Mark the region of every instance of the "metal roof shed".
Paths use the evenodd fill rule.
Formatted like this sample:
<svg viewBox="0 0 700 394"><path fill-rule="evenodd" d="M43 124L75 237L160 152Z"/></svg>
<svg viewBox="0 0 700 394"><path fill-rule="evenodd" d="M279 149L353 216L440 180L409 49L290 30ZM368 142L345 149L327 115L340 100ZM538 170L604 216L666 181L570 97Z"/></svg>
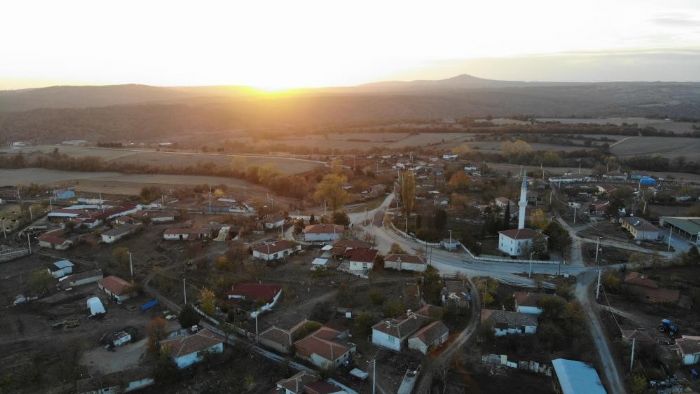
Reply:
<svg viewBox="0 0 700 394"><path fill-rule="evenodd" d="M559 358L552 361L562 393L565 394L605 394L607 393L596 370L590 365L580 361L563 359Z"/></svg>

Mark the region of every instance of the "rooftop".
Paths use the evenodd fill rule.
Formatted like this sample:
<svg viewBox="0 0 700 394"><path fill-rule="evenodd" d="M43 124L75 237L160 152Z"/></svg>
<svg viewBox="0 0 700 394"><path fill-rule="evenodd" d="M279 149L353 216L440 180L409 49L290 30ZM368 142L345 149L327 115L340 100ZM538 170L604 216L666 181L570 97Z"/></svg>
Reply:
<svg viewBox="0 0 700 394"><path fill-rule="evenodd" d="M623 224L627 224L633 227L638 230L643 231L658 231L657 227L646 220L642 218L638 217L623 217L622 220Z"/></svg>
<svg viewBox="0 0 700 394"><path fill-rule="evenodd" d="M518 240L525 239L533 239L540 233L534 230L526 228L521 229L512 229L500 231L498 232L509 238Z"/></svg>
<svg viewBox="0 0 700 394"><path fill-rule="evenodd" d="M386 319L376 324L372 327L373 329L387 334L397 338L403 338L407 337L415 332L429 320L425 317L417 314L411 314L398 318L390 319Z"/></svg>
<svg viewBox="0 0 700 394"><path fill-rule="evenodd" d="M282 251L295 248L297 244L291 241L287 240L277 240L279 241L258 243L252 247L253 250L264 254L273 254Z"/></svg>
<svg viewBox="0 0 700 394"><path fill-rule="evenodd" d="M493 322L496 326L500 325L504 325L508 327L527 326L537 326L538 322L537 317L533 315L518 312L506 311L502 310L482 309L481 314L481 322L489 321Z"/></svg>
<svg viewBox="0 0 700 394"><path fill-rule="evenodd" d="M282 290L282 286L275 284L241 283L233 286L229 294L230 296L239 297L254 301L259 301L268 302L272 301L277 294Z"/></svg>
<svg viewBox="0 0 700 394"><path fill-rule="evenodd" d="M423 343L429 344L446 334L449 334L449 330L442 321L439 320L429 324L416 332L412 337L416 337L420 339Z"/></svg>
<svg viewBox="0 0 700 394"><path fill-rule="evenodd" d="M424 259L419 256L406 254L391 254L386 256L384 260L386 262L397 262L417 264L425 264Z"/></svg>
<svg viewBox="0 0 700 394"><path fill-rule="evenodd" d="M363 248L356 248L348 250L345 254L346 259L352 261L372 263L376 257L378 253L377 249Z"/></svg>
<svg viewBox="0 0 700 394"><path fill-rule="evenodd" d="M687 233L692 234L700 234L700 217L662 217L661 219L664 223L668 223L678 228Z"/></svg>
<svg viewBox="0 0 700 394"><path fill-rule="evenodd" d="M339 358L350 350L348 347L333 340L337 334L337 331L324 327L323 327L312 334L293 343L297 353L303 357L311 357L311 355L315 354L329 361L334 361ZM332 335L335 331L336 335Z"/></svg>
<svg viewBox="0 0 700 394"><path fill-rule="evenodd" d="M175 358L193 353L203 351L213 346L223 342L223 338L219 337L218 335L207 329L202 329L194 334L186 336L179 336L161 341L159 345L170 348L171 356Z"/></svg>
<svg viewBox="0 0 700 394"><path fill-rule="evenodd" d="M100 285L111 293L116 295L120 295L128 293L133 285L121 278L114 276L108 276L99 280Z"/></svg>
<svg viewBox="0 0 700 394"><path fill-rule="evenodd" d="M314 225L309 225L304 228L303 233L315 233L319 234L324 233L322 234L333 233L342 233L346 230L342 225L328 224L312 224Z"/></svg>
<svg viewBox="0 0 700 394"><path fill-rule="evenodd" d="M562 394L606 394L606 391L595 369L591 366L583 362L579 361L563 359L559 358L552 361L562 392Z"/></svg>

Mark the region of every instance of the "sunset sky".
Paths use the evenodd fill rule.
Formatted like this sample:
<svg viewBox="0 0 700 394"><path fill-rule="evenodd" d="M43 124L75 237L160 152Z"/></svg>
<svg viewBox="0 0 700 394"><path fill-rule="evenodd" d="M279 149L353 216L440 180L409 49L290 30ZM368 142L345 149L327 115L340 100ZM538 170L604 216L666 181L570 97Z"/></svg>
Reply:
<svg viewBox="0 0 700 394"><path fill-rule="evenodd" d="M0 90L61 84L102 84L141 83L159 85L247 85L269 89L350 85L389 79L437 79L464 73L495 79L599 81L612 80L700 80L700 0L569 0L353 1L182 1L164 0L132 1L11 0L0 3Z"/></svg>

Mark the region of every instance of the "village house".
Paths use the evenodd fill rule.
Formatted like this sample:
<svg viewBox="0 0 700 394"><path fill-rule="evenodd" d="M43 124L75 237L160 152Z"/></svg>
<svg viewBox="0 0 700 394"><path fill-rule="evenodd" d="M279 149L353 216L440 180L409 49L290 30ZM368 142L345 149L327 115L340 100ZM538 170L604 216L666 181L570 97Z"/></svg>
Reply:
<svg viewBox="0 0 700 394"><path fill-rule="evenodd" d="M444 344L447 340L449 335L449 330L442 321L435 321L420 329L408 339L408 348L420 351L421 353L426 354L431 350Z"/></svg>
<svg viewBox="0 0 700 394"><path fill-rule="evenodd" d="M355 352L355 346L352 344L342 344L336 340L341 336L341 332L326 326L324 326L313 333L302 339L294 342L294 347L296 351L296 356L307 361L320 368L325 369L337 368L350 360L351 354Z"/></svg>
<svg viewBox="0 0 700 394"><path fill-rule="evenodd" d="M81 379L76 382L76 392L79 394L104 394L125 393L135 391L153 385L155 382L151 369L140 367L116 372L104 375L92 375L87 378Z"/></svg>
<svg viewBox="0 0 700 394"><path fill-rule="evenodd" d="M275 306L282 294L282 287L275 284L251 283L240 283L233 286L231 290L227 295L228 299L251 304L251 310L248 311L251 318L255 318L260 314L271 309Z"/></svg>
<svg viewBox="0 0 700 394"><path fill-rule="evenodd" d="M520 291L516 291L513 295L515 308L516 312L528 314L537 315L541 314L543 310L539 305L541 298L547 297L562 298L554 294L536 293Z"/></svg>
<svg viewBox="0 0 700 394"><path fill-rule="evenodd" d="M144 210L132 214L130 216L137 220L150 220L150 222L155 224L164 223L174 222L180 214L174 210Z"/></svg>
<svg viewBox="0 0 700 394"><path fill-rule="evenodd" d="M669 229L673 233L674 237L679 236L700 247L700 217L674 217L664 216L660 218L660 225Z"/></svg>
<svg viewBox="0 0 700 394"><path fill-rule="evenodd" d="M465 281L453 280L445 280L443 289L441 291L441 299L442 305L447 305L453 302L458 307L468 307L471 300L471 292Z"/></svg>
<svg viewBox="0 0 700 394"><path fill-rule="evenodd" d="M345 260L348 262L350 271L364 272L372 270L375 260L379 252L375 249L365 248L355 248L347 251L345 255Z"/></svg>
<svg viewBox="0 0 700 394"><path fill-rule="evenodd" d="M291 255L301 250L301 245L291 241L285 240L279 240L272 242L265 242L256 244L252 247L253 257L265 261L270 261L282 259Z"/></svg>
<svg viewBox="0 0 700 394"><path fill-rule="evenodd" d="M136 232L141 226L134 224L123 224L116 227L106 231L101 234L102 242L110 244L116 242L121 239L127 236Z"/></svg>
<svg viewBox="0 0 700 394"><path fill-rule="evenodd" d="M685 335L680 338L675 340L678 347L678 351L683 365L692 365L696 364L700 362L700 336L685 336Z"/></svg>
<svg viewBox="0 0 700 394"><path fill-rule="evenodd" d="M263 331L259 334L258 339L260 344L281 353L287 354L291 353L293 342L296 336L305 326L310 321L306 319L302 319L299 321L290 325L274 325Z"/></svg>
<svg viewBox="0 0 700 394"><path fill-rule="evenodd" d="M74 265L71 261L67 260L60 260L51 264L48 270L51 275L55 278L61 278L72 273Z"/></svg>
<svg viewBox="0 0 700 394"><path fill-rule="evenodd" d="M263 223L265 229L268 230L276 229L281 228L283 227L286 219L283 215L269 215L264 218Z"/></svg>
<svg viewBox="0 0 700 394"><path fill-rule="evenodd" d="M98 280L98 287L102 290L112 299L118 303L122 303L130 298L133 292L133 288L132 284L116 276L108 276Z"/></svg>
<svg viewBox="0 0 700 394"><path fill-rule="evenodd" d="M276 385L277 389L275 393L280 394L347 394L347 392L341 388L326 381L320 380L320 378L311 372L301 371L289 378L278 381Z"/></svg>
<svg viewBox="0 0 700 394"><path fill-rule="evenodd" d="M559 358L551 361L556 374L558 390L563 394L606 394L606 391L596 370L590 365L580 361L570 360Z"/></svg>
<svg viewBox="0 0 700 394"><path fill-rule="evenodd" d="M680 296L680 290L661 288L656 281L648 278L644 275L638 272L631 271L626 274L623 281L623 285L629 292L642 298L645 302L654 303L669 303L673 304L678 303Z"/></svg>
<svg viewBox="0 0 700 394"><path fill-rule="evenodd" d="M482 309L481 314L481 320L482 324L488 324L492 326L496 336L501 336L519 334L535 334L538 326L537 316L518 312L500 310Z"/></svg>
<svg viewBox="0 0 700 394"><path fill-rule="evenodd" d="M514 214L515 208L515 204L509 199L505 197L495 197L494 202L495 206L499 208L504 212L508 207L513 215Z"/></svg>
<svg viewBox="0 0 700 394"><path fill-rule="evenodd" d="M352 249L364 248L367 249L372 248L372 244L364 241L349 239L340 239L332 244L332 246L328 249L334 258L345 258L346 252Z"/></svg>
<svg viewBox="0 0 700 394"><path fill-rule="evenodd" d="M414 255L404 254L391 254L386 256L384 260L384 267L389 269L393 269L401 271L423 272L427 269L427 265L425 261L422 257Z"/></svg>
<svg viewBox="0 0 700 394"><path fill-rule="evenodd" d="M608 209L610 205L610 201L601 201L599 202L595 202L590 204L589 207L589 215L594 216L604 216L607 212Z"/></svg>
<svg viewBox="0 0 700 394"><path fill-rule="evenodd" d="M534 239L540 234L536 231L528 228L524 228L520 229L512 229L501 231L499 231L499 238L498 249L502 252L510 256L515 257L522 256L531 251L532 249Z"/></svg>
<svg viewBox="0 0 700 394"><path fill-rule="evenodd" d="M52 230L40 235L38 238L39 244L40 247L52 249L57 250L67 250L71 245L72 247L73 242L65 237L64 230L60 229L55 229L57 230Z"/></svg>
<svg viewBox="0 0 700 394"><path fill-rule="evenodd" d="M160 348L169 350L169 354L179 369L183 369L202 361L206 353L222 353L224 349L223 340L220 336L207 329L203 329L191 335L178 336L160 341Z"/></svg>
<svg viewBox="0 0 700 394"><path fill-rule="evenodd" d="M398 318L386 319L376 324L372 327L372 343L376 345L397 351L401 351L408 338L429 321L429 318L410 311L405 315Z"/></svg>
<svg viewBox="0 0 700 394"><path fill-rule="evenodd" d="M660 239L661 235L659 228L642 218L638 217L623 217L620 221L622 227L626 230L633 236L634 240L641 241L641 240L656 241Z"/></svg>
<svg viewBox="0 0 700 394"><path fill-rule="evenodd" d="M95 283L103 278L103 272L99 269L94 270L86 271L70 275L64 277L59 279L59 287L64 290L78 286L88 284Z"/></svg>
<svg viewBox="0 0 700 394"><path fill-rule="evenodd" d="M210 236L210 229L205 226L199 226L197 227L169 228L164 231L163 236L163 240L177 240L181 241L186 240L195 240L209 238Z"/></svg>
<svg viewBox="0 0 700 394"><path fill-rule="evenodd" d="M311 242L336 241L342 237L345 231L344 227L340 225L330 224L314 224L306 226L303 230L304 237L304 241Z"/></svg>

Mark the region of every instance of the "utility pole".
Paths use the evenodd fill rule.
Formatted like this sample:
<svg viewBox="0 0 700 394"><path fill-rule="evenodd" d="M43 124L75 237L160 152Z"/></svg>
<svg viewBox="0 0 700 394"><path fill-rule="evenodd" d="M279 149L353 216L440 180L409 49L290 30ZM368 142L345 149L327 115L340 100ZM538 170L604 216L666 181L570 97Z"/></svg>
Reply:
<svg viewBox="0 0 700 394"><path fill-rule="evenodd" d="M630 371L632 371L634 362L635 350L636 338L633 338L632 343L631 353L630 358Z"/></svg>
<svg viewBox="0 0 700 394"><path fill-rule="evenodd" d="M372 374L372 394L375 394L376 392L376 359L374 359L367 362L372 366L373 369Z"/></svg>
<svg viewBox="0 0 700 394"><path fill-rule="evenodd" d="M30 254L32 253L31 244L30 235L28 231L27 233L28 249Z"/></svg>
<svg viewBox="0 0 700 394"><path fill-rule="evenodd" d="M669 230L668 243L668 251L670 252L672 236L672 230L673 228L669 226Z"/></svg>
<svg viewBox="0 0 700 394"><path fill-rule="evenodd" d="M255 340L257 344L258 342L258 315L256 312L255 321Z"/></svg>
<svg viewBox="0 0 700 394"><path fill-rule="evenodd" d="M598 272L598 277L596 291L596 301L599 297L600 287L601 280L601 276L602 270L599 269Z"/></svg>
<svg viewBox="0 0 700 394"><path fill-rule="evenodd" d="M599 244L601 239L601 237L597 237L596 245L596 249L595 258L596 265L598 265L599 248Z"/></svg>
<svg viewBox="0 0 700 394"><path fill-rule="evenodd" d="M532 252L530 252L529 269L528 278L531 278L532 270L532 263L533 255L534 251Z"/></svg>
<svg viewBox="0 0 700 394"><path fill-rule="evenodd" d="M2 224L2 229L4 237L4 239L7 239L5 224L5 219L4 217L0 219L0 223Z"/></svg>
<svg viewBox="0 0 700 394"><path fill-rule="evenodd" d="M133 264L132 257L132 253L129 251L127 251L128 255L129 255L129 259L130 271L132 281L132 283L134 279Z"/></svg>
<svg viewBox="0 0 700 394"><path fill-rule="evenodd" d="M577 208L578 207L574 206L574 215L573 222L574 226L576 224Z"/></svg>
<svg viewBox="0 0 700 394"><path fill-rule="evenodd" d="M183 293L184 303L186 306L187 302L186 285L186 278L183 277Z"/></svg>
<svg viewBox="0 0 700 394"><path fill-rule="evenodd" d="M452 230L448 230L449 234L449 242L451 248L452 242Z"/></svg>
<svg viewBox="0 0 700 394"><path fill-rule="evenodd" d="M30 221L33 221L33 219L32 206L30 202L29 209L28 208L30 216Z"/></svg>

